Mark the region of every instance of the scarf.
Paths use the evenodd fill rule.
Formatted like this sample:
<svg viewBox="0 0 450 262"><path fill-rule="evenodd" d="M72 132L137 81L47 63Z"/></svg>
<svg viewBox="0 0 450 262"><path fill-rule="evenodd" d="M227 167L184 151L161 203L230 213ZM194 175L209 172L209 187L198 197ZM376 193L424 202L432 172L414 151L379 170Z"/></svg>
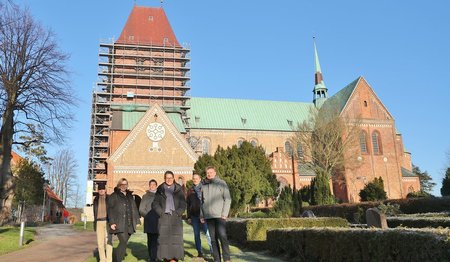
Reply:
<svg viewBox="0 0 450 262"><path fill-rule="evenodd" d="M193 185L193 188L199 200L202 200L202 193L201 189L202 187L202 183L197 184L199 185Z"/></svg>
<svg viewBox="0 0 450 262"><path fill-rule="evenodd" d="M165 213L172 214L173 211L175 211L174 200L173 195L175 187L175 184L173 184L170 186L169 186L166 184L164 184L165 193L166 197L166 202Z"/></svg>
<svg viewBox="0 0 450 262"><path fill-rule="evenodd" d="M107 217L106 204L106 197L104 194L103 196L99 196L98 202L97 219L103 219Z"/></svg>

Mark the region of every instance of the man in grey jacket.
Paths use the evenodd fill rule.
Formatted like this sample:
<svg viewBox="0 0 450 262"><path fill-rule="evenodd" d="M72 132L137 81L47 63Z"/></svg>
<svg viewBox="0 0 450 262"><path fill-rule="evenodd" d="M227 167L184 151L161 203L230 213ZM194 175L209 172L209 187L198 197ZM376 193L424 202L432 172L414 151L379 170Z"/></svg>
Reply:
<svg viewBox="0 0 450 262"><path fill-rule="evenodd" d="M228 218L231 202L230 192L226 182L221 179L216 175L216 169L212 166L206 167L206 177L202 187L202 206L200 214L201 222L204 223L206 219L211 239L214 261L219 262L221 261L220 254L221 252L224 261L226 262L230 261L230 253L226 230L226 219ZM220 252L217 240L220 240L222 251Z"/></svg>
<svg viewBox="0 0 450 262"><path fill-rule="evenodd" d="M156 261L157 253L158 228L158 221L159 217L153 209L152 211L152 204L155 197L156 192L157 188L157 184L156 180L152 179L149 182L149 190L144 195L140 204L139 211L140 215L144 218L144 233L147 233L147 244L149 256L149 261Z"/></svg>

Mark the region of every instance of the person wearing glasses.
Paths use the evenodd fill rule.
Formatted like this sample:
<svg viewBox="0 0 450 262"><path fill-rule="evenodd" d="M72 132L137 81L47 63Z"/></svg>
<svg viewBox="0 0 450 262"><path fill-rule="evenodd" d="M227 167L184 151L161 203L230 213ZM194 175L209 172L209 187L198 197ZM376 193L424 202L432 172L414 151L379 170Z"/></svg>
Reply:
<svg viewBox="0 0 450 262"><path fill-rule="evenodd" d="M124 178L120 178L113 192L108 199L108 215L111 234L116 234L119 240L119 244L116 250L116 261L122 261L125 255L127 243L131 234L135 233L137 224L140 224L140 218L138 210L131 191L128 190L128 181Z"/></svg>
<svg viewBox="0 0 450 262"><path fill-rule="evenodd" d="M166 171L164 175L164 182L158 188L151 208L160 216L158 227L159 235L158 240L157 259L165 261L176 261L184 259L183 234L183 230L182 215L186 208L186 202L182 186L174 182L174 175L172 171Z"/></svg>

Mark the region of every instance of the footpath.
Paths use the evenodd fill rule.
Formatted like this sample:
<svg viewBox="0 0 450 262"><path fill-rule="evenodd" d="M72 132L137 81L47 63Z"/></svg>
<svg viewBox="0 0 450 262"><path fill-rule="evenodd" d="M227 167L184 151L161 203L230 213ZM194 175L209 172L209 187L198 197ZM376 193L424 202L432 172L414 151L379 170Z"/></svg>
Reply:
<svg viewBox="0 0 450 262"><path fill-rule="evenodd" d="M48 261L55 262L60 262L84 261L93 256L93 253L96 248L96 237L95 232L82 232L74 230L71 225L63 224L52 224L37 228L37 240L30 247L1 256L0 257L0 261L11 262L29 262L33 261L40 262Z"/></svg>

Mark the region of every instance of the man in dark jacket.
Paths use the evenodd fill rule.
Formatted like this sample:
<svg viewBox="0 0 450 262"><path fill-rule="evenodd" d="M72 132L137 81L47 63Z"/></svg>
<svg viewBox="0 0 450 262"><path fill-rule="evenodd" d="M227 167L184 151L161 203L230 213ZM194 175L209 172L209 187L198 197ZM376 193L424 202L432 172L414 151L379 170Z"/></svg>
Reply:
<svg viewBox="0 0 450 262"><path fill-rule="evenodd" d="M116 261L122 261L125 255L127 243L130 236L135 232L137 224L140 224L140 218L138 210L131 191L128 190L128 182L125 178L121 178L118 182L117 186L112 194L108 197L108 216L111 234L116 234L119 240L119 244L116 250Z"/></svg>
<svg viewBox="0 0 450 262"><path fill-rule="evenodd" d="M212 249L210 236L208 230L207 224L205 223L202 224L200 221L200 215L202 192L202 187L201 178L199 174L194 173L192 177L193 185L189 190L187 194L187 213L188 223L192 225L194 233L195 245L198 253L198 257L203 257L200 234L200 230L203 230L206 235L208 243L212 254Z"/></svg>
<svg viewBox="0 0 450 262"><path fill-rule="evenodd" d="M230 192L226 183L216 175L216 171L214 167L210 166L206 168L206 179L202 186L202 193L203 201L200 216L202 224L206 221L210 235L212 244L214 261L219 262L221 261L218 240L220 240L222 251L222 255L225 262L230 261L230 253L226 230L226 220L229 214L231 202Z"/></svg>
<svg viewBox="0 0 450 262"><path fill-rule="evenodd" d="M95 198L93 203L94 223L94 229L97 234L98 253L99 253L100 262L112 262L112 253L113 249L112 244L112 235L108 233L108 228L107 221L108 223L107 209L107 205L108 197L106 191L105 185L105 183L98 184L98 194ZM106 247L106 253L105 250L105 245Z"/></svg>
<svg viewBox="0 0 450 262"><path fill-rule="evenodd" d="M149 190L144 195L140 204L139 211L140 215L144 218L144 233L147 233L147 242L149 257L149 261L156 261L157 248L158 228L158 221L159 217L153 209L152 211L152 204L154 200L157 188L157 181L153 179L149 181Z"/></svg>

